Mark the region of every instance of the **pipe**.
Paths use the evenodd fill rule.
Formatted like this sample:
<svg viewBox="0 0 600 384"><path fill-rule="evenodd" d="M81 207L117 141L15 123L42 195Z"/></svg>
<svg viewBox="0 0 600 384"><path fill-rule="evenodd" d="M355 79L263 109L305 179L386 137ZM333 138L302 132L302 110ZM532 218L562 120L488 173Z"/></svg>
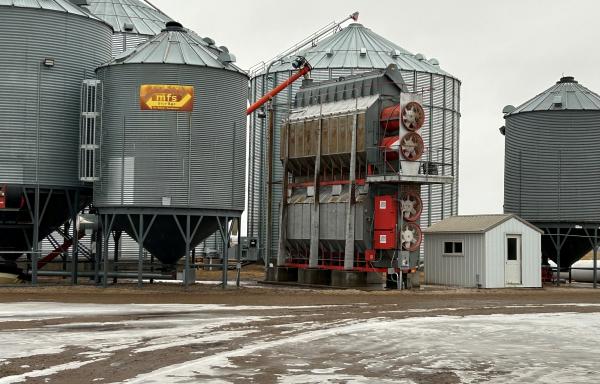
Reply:
<svg viewBox="0 0 600 384"><path fill-rule="evenodd" d="M312 68L307 62L298 72L291 77L286 80L266 94L247 109L247 115L252 113L274 97L283 90L296 81L296 80L310 72Z"/></svg>

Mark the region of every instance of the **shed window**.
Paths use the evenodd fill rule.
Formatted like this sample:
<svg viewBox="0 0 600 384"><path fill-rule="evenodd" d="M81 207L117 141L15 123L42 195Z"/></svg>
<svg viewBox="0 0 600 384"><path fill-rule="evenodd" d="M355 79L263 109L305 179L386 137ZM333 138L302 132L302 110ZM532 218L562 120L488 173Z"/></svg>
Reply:
<svg viewBox="0 0 600 384"><path fill-rule="evenodd" d="M463 242L461 241L448 241L444 242L444 254L447 255L462 255L463 253Z"/></svg>

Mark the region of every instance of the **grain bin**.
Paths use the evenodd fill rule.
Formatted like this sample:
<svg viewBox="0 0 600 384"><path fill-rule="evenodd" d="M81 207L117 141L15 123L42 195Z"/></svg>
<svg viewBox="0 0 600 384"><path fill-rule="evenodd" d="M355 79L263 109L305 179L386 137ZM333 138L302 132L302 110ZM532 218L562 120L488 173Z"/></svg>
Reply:
<svg viewBox="0 0 600 384"><path fill-rule="evenodd" d="M192 248L209 235L225 227L228 219L239 218L244 208L247 75L233 64L235 57L223 46L219 55L206 47L206 43L176 22L169 22L161 33L135 49L120 56L97 70L98 78L104 86L99 178L94 187L94 203L104 220L105 230L113 229L125 231L165 264L172 265ZM181 240L186 227L190 231L184 236L188 241Z"/></svg>
<svg viewBox="0 0 600 384"><path fill-rule="evenodd" d="M431 173L455 177L451 185L434 185L423 187L422 194L425 206L421 221L424 227L458 212L458 138L460 111L460 81L440 67L437 59L427 59L421 54L415 55L358 23L354 23L308 48L298 51L295 55L304 56L312 67L311 76L315 81L331 80L376 69L385 69L392 63L399 68L409 90L422 94L426 116L426 120L422 132L425 145L429 150L423 157L444 166L431 168ZM265 258L267 249L274 258L277 252L281 195L278 187L273 188L273 198L271 206L271 230L267 231L267 212L268 150L267 146L268 126L267 120L254 113L250 118L248 217L248 236L259 238L260 255ZM297 71L292 68L292 59L284 58L283 62L276 62L268 70L265 66L251 75L250 99L254 101ZM275 122L272 154L279 153L279 134L282 126L281 121L287 116L300 86L299 81L274 98L273 110ZM283 175L283 169L279 161L273 161L273 185L280 185Z"/></svg>
<svg viewBox="0 0 600 384"><path fill-rule="evenodd" d="M505 125L501 130L505 136L504 208L506 213L515 213L546 231L542 244L544 256L555 260L563 256L560 265L564 267L572 264L592 248L589 237L600 224L600 204L597 199L600 185L600 96L581 85L573 77L565 76L548 89L517 107L507 106L503 109Z"/></svg>
<svg viewBox="0 0 600 384"><path fill-rule="evenodd" d="M63 223L81 207L91 200L91 191L78 179L78 153L80 90L82 80L94 75L94 68L111 58L111 27L71 2L63 0L50 0L12 1L0 1L0 138L0 250L5 259L15 259L27 249L37 250L38 242Z"/></svg>
<svg viewBox="0 0 600 384"><path fill-rule="evenodd" d="M171 18L150 4L143 1L135 0L87 0L88 5L87 7L92 14L110 24L114 28L113 43L113 57L144 42L161 32L165 25Z"/></svg>

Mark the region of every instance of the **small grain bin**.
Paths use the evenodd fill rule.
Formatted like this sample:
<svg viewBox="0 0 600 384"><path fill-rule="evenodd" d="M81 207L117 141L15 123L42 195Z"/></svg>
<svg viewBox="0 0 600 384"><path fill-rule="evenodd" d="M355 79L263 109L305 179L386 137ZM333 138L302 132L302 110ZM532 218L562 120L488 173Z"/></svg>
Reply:
<svg viewBox="0 0 600 384"><path fill-rule="evenodd" d="M233 64L236 58L223 47L219 55L207 48L205 43L176 22L169 22L161 33L135 49L120 56L97 70L98 79L104 84L99 176L94 188L94 203L102 218L105 232L112 229L123 230L135 239L144 247L166 265L172 265L206 237L218 230L225 231L229 220L240 217L244 208L247 75Z"/></svg>

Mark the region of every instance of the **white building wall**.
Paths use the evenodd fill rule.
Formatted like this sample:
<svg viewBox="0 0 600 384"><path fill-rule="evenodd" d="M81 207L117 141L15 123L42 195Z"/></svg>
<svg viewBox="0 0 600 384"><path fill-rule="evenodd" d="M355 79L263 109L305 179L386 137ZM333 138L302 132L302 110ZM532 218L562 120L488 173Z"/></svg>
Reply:
<svg viewBox="0 0 600 384"><path fill-rule="evenodd" d="M426 233L424 243L425 283L428 284L452 286L473 287L477 287L477 275L479 275L479 282L483 284L485 277L485 247L484 236L482 233L472 234L444 234ZM463 256L448 256L443 254L445 241L463 241Z"/></svg>
<svg viewBox="0 0 600 384"><path fill-rule="evenodd" d="M485 288L501 288L505 287L505 270L506 262L505 258L506 250L506 235L521 235L521 261L522 287L541 287L541 234L515 218L512 218L487 232L485 237L487 258Z"/></svg>

